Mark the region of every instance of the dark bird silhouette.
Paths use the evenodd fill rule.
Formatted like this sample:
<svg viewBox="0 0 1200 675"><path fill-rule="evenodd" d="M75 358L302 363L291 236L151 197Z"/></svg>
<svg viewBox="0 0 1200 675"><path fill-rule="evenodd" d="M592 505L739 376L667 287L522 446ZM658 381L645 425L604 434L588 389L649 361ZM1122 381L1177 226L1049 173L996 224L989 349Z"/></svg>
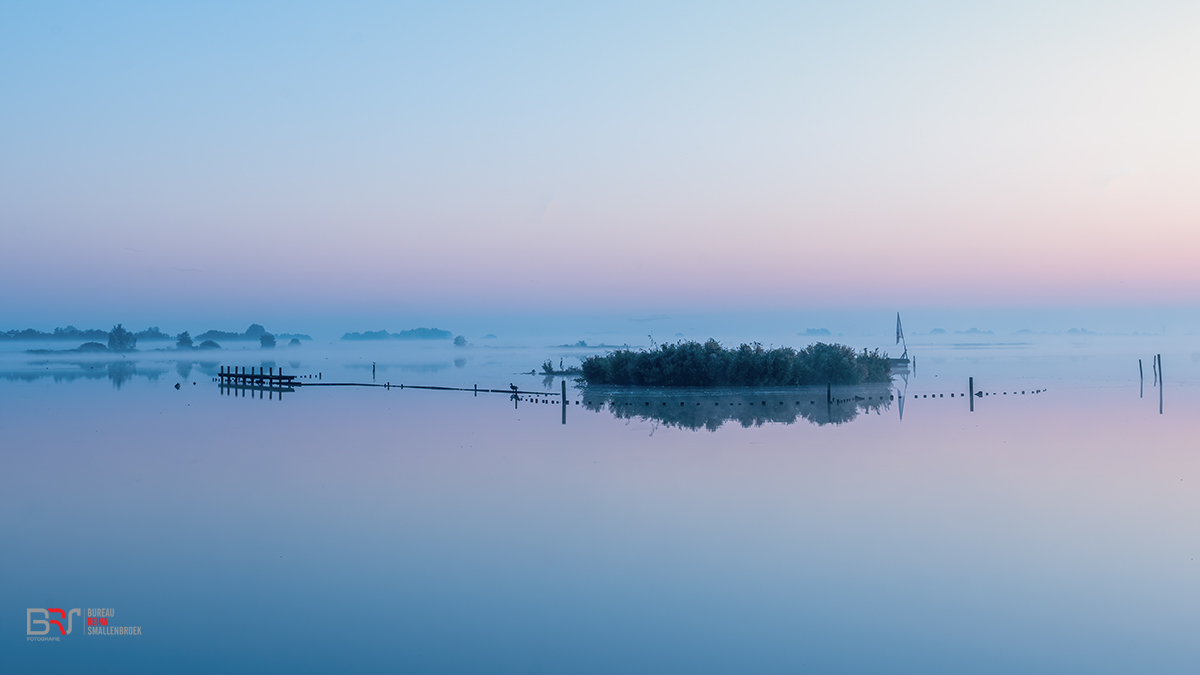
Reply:
<svg viewBox="0 0 1200 675"><path fill-rule="evenodd" d="M509 384L511 390L512 388L513 392L517 392L518 391L518 387L515 385L511 383Z"/></svg>

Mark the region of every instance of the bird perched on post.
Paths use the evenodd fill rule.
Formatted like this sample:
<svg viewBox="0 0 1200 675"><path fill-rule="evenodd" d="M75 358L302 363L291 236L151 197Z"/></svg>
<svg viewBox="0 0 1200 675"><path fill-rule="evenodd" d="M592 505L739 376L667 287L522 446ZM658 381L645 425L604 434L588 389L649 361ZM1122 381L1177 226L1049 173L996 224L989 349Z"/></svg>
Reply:
<svg viewBox="0 0 1200 675"><path fill-rule="evenodd" d="M509 384L510 388L514 393L518 391L518 387L515 385L511 383Z"/></svg>

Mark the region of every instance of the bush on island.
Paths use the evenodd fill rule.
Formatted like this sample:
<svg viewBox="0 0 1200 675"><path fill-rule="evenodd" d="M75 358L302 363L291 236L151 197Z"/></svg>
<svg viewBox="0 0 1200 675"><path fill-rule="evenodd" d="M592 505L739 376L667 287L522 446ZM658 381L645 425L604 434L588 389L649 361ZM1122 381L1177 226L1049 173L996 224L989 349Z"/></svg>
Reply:
<svg viewBox="0 0 1200 675"><path fill-rule="evenodd" d="M582 365L583 378L590 384L678 387L763 386L788 386L834 384L854 384L891 381L891 366L888 357L878 351L856 353L852 348L835 344L817 343L798 351L788 347L767 349L760 344L743 344L735 349L727 349L711 338L705 343L679 341L674 344L664 344L656 349L637 351L623 349L587 358Z"/></svg>

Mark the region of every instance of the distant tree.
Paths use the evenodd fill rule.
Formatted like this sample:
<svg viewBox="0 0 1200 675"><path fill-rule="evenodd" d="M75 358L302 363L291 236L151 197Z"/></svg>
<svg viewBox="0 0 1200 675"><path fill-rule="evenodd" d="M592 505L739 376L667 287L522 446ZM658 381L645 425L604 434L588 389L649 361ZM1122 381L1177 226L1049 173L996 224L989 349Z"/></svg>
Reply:
<svg viewBox="0 0 1200 675"><path fill-rule="evenodd" d="M188 331L184 331L177 336L177 349L189 349L193 348L193 341Z"/></svg>
<svg viewBox="0 0 1200 675"><path fill-rule="evenodd" d="M259 338L261 341L261 336L267 334L264 327L258 324L251 324L244 333L245 339L250 339Z"/></svg>
<svg viewBox="0 0 1200 675"><path fill-rule="evenodd" d="M464 347L468 345L467 339L463 335L459 335L454 338L453 344L457 347Z"/></svg>
<svg viewBox="0 0 1200 675"><path fill-rule="evenodd" d="M122 352L133 351L136 345L137 339L135 335L123 328L122 324L118 324L109 332L108 347L110 351Z"/></svg>
<svg viewBox="0 0 1200 675"><path fill-rule="evenodd" d="M161 340L166 341L172 339L170 335L164 333L156 326L154 327L150 327L145 330L135 333L135 335L139 340L146 341L150 341Z"/></svg>
<svg viewBox="0 0 1200 675"><path fill-rule="evenodd" d="M259 338L262 349L273 349L276 345L276 341L274 335L267 333L263 333Z"/></svg>

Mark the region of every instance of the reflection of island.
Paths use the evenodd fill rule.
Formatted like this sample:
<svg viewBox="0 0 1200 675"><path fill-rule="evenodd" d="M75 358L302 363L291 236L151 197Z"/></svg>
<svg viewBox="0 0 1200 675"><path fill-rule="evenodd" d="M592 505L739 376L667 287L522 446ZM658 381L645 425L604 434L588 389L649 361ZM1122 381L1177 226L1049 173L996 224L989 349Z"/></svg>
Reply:
<svg viewBox="0 0 1200 675"><path fill-rule="evenodd" d="M2 373L3 377L11 381L25 381L29 382L44 378L52 378L56 383L81 379L110 379L117 390L127 381L139 375L151 380L156 380L167 371L161 368L138 368L133 360L122 360L73 362L57 361L40 361L30 362L31 370L11 371ZM77 369L65 371L50 366L70 366Z"/></svg>
<svg viewBox="0 0 1200 675"><path fill-rule="evenodd" d="M68 382L79 380L109 379L115 388L120 389L126 382L138 376L151 380L157 380L167 372L167 368L150 366L143 363L140 367L137 361L129 359L111 360L71 361L50 360L42 361L30 361L24 369L2 371L0 376L10 381L31 382L47 378L57 382ZM193 366L207 375L214 376L218 373L219 362L188 360L176 360L175 364L177 373L183 378L190 377Z"/></svg>
<svg viewBox="0 0 1200 675"><path fill-rule="evenodd" d="M760 426L766 423L793 424L801 417L817 425L840 424L852 421L861 413L878 412L889 408L893 398L890 383L872 383L860 385L827 387L809 387L701 390L653 388L631 388L587 387L582 394L583 405L586 409L598 412L606 409L618 419L642 419L656 421L665 425L694 430L704 428L714 432L728 421L735 421L743 427Z"/></svg>

